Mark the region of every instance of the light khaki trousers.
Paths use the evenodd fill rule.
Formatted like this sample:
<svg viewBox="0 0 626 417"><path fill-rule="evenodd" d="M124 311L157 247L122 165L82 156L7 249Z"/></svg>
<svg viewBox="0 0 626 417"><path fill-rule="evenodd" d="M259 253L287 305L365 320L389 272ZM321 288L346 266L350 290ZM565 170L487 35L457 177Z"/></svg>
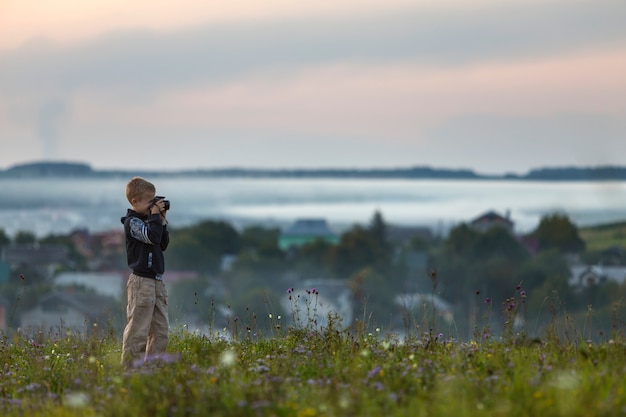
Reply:
<svg viewBox="0 0 626 417"><path fill-rule="evenodd" d="M127 368L133 366L138 359L145 360L146 356L165 352L168 341L169 323L168 316L167 291L163 281L130 274L127 284L127 294L128 298L127 311L127 324L124 331L121 360L122 365Z"/></svg>

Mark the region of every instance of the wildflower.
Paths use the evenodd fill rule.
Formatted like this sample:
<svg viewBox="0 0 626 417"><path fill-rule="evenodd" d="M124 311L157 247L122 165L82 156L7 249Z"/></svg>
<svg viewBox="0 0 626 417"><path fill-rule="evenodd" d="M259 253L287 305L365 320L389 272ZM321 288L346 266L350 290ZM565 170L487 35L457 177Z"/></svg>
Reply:
<svg viewBox="0 0 626 417"><path fill-rule="evenodd" d="M526 296L526 291L523 290L520 292L520 296L523 298L527 297Z"/></svg>
<svg viewBox="0 0 626 417"><path fill-rule="evenodd" d="M288 294L291 294L292 293L294 289L292 288L288 288L287 291Z"/></svg>
<svg viewBox="0 0 626 417"><path fill-rule="evenodd" d="M23 274L21 274L19 275L20 279L24 280L25 278Z"/></svg>
<svg viewBox="0 0 626 417"><path fill-rule="evenodd" d="M235 352L232 350L227 350L223 351L220 357L220 362L223 366L228 367L234 365L236 358Z"/></svg>
<svg viewBox="0 0 626 417"><path fill-rule="evenodd" d="M485 298L485 302L486 304L490 304L491 302L491 298Z"/></svg>
<svg viewBox="0 0 626 417"><path fill-rule="evenodd" d="M381 367L377 365L377 366L372 369L367 375L368 378L372 378L379 375L381 372Z"/></svg>
<svg viewBox="0 0 626 417"><path fill-rule="evenodd" d="M520 291L521 289L521 285L517 285L516 287L516 291Z"/></svg>
<svg viewBox="0 0 626 417"><path fill-rule="evenodd" d="M89 397L86 393L78 392L76 393L70 393L65 396L65 403L68 407L75 408L82 408L88 405L89 401Z"/></svg>

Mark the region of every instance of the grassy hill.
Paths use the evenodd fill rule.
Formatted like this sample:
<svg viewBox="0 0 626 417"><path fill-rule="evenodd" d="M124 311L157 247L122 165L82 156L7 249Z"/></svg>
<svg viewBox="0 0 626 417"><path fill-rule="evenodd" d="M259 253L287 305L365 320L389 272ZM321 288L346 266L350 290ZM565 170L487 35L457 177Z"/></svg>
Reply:
<svg viewBox="0 0 626 417"><path fill-rule="evenodd" d="M579 229L580 237L586 242L588 251L600 251L615 246L619 246L626 247L626 221L621 222L612 223L587 227Z"/></svg>

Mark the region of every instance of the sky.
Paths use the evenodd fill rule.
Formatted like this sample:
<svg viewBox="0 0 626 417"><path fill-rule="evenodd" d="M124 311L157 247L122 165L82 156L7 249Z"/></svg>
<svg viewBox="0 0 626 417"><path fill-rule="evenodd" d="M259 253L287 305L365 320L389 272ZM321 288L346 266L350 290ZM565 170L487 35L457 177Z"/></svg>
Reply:
<svg viewBox="0 0 626 417"><path fill-rule="evenodd" d="M167 170L238 167L259 168L387 168L421 166L470 169L483 174L525 173L539 167L626 165L626 0L231 0L225 1L185 0L0 0L0 169L27 162L47 160L86 162L96 169L134 169Z"/></svg>

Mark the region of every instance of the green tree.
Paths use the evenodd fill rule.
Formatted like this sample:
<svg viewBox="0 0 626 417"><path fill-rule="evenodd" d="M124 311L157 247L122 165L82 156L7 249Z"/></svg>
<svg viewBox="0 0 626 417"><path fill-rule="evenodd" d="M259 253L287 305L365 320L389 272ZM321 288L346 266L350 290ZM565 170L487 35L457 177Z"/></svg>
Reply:
<svg viewBox="0 0 626 417"><path fill-rule="evenodd" d="M285 254L280 248L278 244L280 234L280 230L276 228L269 229L257 226L254 226L244 229L240 238L241 243L240 246L242 251L251 251L255 253L260 257L264 258L281 259L285 258Z"/></svg>
<svg viewBox="0 0 626 417"><path fill-rule="evenodd" d="M331 249L329 258L332 272L337 277L346 279L362 269L368 267L373 267L381 270L385 265L387 255L369 231L357 225L353 229L342 234L339 243Z"/></svg>
<svg viewBox="0 0 626 417"><path fill-rule="evenodd" d="M14 244L24 245L28 245L33 244L37 242L37 239L34 233L26 231L18 231L13 240Z"/></svg>
<svg viewBox="0 0 626 417"><path fill-rule="evenodd" d="M444 246L445 254L455 258L469 259L475 255L476 247L480 238L480 234L465 223L462 224L453 228L444 242Z"/></svg>
<svg viewBox="0 0 626 417"><path fill-rule="evenodd" d="M566 258L556 249L541 252L534 257L530 258L519 267L516 274L516 280L529 292L540 286L551 277L559 277L566 280L570 273Z"/></svg>
<svg viewBox="0 0 626 417"><path fill-rule="evenodd" d="M239 233L228 223L221 221L214 221L208 220L193 226L172 231L170 245L167 252L167 260L169 267L180 269L193 269L203 273L218 273L220 269L222 256L229 254L236 254L240 251L241 245Z"/></svg>
<svg viewBox="0 0 626 417"><path fill-rule="evenodd" d="M331 275L331 269L330 254L333 249L333 245L321 238L300 247L297 251L294 263L294 268L299 275L303 278L314 278L327 277Z"/></svg>
<svg viewBox="0 0 626 417"><path fill-rule="evenodd" d="M578 229L571 221L567 215L556 213L542 217L540 223L537 228L532 234L538 238L540 250L548 250L554 248L564 253L578 253L584 251L585 247L585 243L580 236Z"/></svg>
<svg viewBox="0 0 626 417"><path fill-rule="evenodd" d="M167 268L170 269L194 270L203 273L215 273L219 270L221 259L218 253L206 249L201 241L192 233L185 233L172 238L166 253Z"/></svg>
<svg viewBox="0 0 626 417"><path fill-rule="evenodd" d="M0 248L1 248L10 244L11 243L11 239L9 237L6 233L4 229L0 229Z"/></svg>
<svg viewBox="0 0 626 417"><path fill-rule="evenodd" d="M435 266L438 270L438 278L441 282L440 287L443 295L450 300L458 304L464 304L468 302L469 297L477 292L495 300L506 299L515 289L517 283L515 274L519 267L531 257L522 244L508 231L501 227L494 227L484 232L479 232L473 229L466 224L461 224L453 229L443 243L443 250L434 256Z"/></svg>
<svg viewBox="0 0 626 417"><path fill-rule="evenodd" d="M394 304L394 297L395 291L388 284L387 278L371 268L367 267L359 271L350 278L348 284L352 291L354 300L354 316L365 321L365 325L375 326L383 324L388 325L393 315L398 310Z"/></svg>
<svg viewBox="0 0 626 417"><path fill-rule="evenodd" d="M374 240L380 247L384 247L388 246L388 240L387 231L388 227L385 222L381 212L376 210L369 224L368 230Z"/></svg>

